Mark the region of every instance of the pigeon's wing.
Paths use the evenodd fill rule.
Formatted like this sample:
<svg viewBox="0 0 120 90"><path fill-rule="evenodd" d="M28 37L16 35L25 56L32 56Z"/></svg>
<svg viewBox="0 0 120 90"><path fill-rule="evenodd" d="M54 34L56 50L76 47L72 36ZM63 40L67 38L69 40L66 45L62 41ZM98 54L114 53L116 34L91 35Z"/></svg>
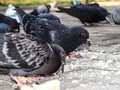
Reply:
<svg viewBox="0 0 120 90"><path fill-rule="evenodd" d="M60 23L61 23L59 18L56 16L52 14L48 13L42 13L38 15L38 17L50 20L59 22Z"/></svg>
<svg viewBox="0 0 120 90"><path fill-rule="evenodd" d="M39 41L38 43L37 39L30 35L13 34L8 33L10 34L6 34L5 37L5 39L3 47L3 52L8 61L7 62L12 65L13 65L13 67L22 69L26 70L30 71L28 70L33 70L37 68L41 68L40 67L48 62L48 59L47 59L52 53L52 51L49 45L47 44L42 43Z"/></svg>

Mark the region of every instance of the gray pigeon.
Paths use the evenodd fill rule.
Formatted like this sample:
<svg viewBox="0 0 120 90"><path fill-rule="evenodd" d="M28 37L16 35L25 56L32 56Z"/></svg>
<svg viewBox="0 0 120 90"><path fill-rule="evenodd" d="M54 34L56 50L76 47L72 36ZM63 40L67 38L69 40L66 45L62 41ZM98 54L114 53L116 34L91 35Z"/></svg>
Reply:
<svg viewBox="0 0 120 90"><path fill-rule="evenodd" d="M116 24L120 25L120 7L117 7L113 12L113 13L106 16L106 20L110 23L112 24Z"/></svg>

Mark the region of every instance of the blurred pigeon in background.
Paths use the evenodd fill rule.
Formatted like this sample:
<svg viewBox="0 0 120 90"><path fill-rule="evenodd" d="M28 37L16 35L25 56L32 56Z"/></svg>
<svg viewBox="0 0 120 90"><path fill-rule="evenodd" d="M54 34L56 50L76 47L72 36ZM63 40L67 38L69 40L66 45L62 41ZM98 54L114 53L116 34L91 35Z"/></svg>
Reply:
<svg viewBox="0 0 120 90"><path fill-rule="evenodd" d="M29 13L38 17L50 20L56 21L60 23L61 23L59 18L56 16L50 13L46 12L46 13L41 11L39 14L35 14L31 13ZM5 13L5 15L11 18L16 19L19 24L20 22L18 16L16 15L16 11L12 9L14 9L14 8L12 4L8 5L8 7ZM52 5L52 7L53 7L53 6Z"/></svg>
<svg viewBox="0 0 120 90"><path fill-rule="evenodd" d="M106 16L106 19L109 23L114 24L120 25L120 7L118 7L113 11L114 12Z"/></svg>
<svg viewBox="0 0 120 90"><path fill-rule="evenodd" d="M97 22L106 20L105 17L110 13L108 11L101 7L96 5L96 4L91 5L87 4L80 4L78 5L77 5L67 8L59 6L58 8L60 11L61 12L67 13L67 14L72 16L78 18L81 22L82 23L86 26L88 25L86 24L92 25L93 23L97 23Z"/></svg>

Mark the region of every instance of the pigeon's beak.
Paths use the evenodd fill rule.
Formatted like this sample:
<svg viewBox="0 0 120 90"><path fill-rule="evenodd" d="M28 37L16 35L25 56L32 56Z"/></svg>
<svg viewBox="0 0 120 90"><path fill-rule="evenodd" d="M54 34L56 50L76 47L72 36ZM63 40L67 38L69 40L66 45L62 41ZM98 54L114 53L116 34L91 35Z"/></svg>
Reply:
<svg viewBox="0 0 120 90"><path fill-rule="evenodd" d="M91 45L91 43L89 39L87 39L85 47L89 50L91 49L89 48Z"/></svg>
<svg viewBox="0 0 120 90"><path fill-rule="evenodd" d="M91 46L91 43L89 39L88 38L86 44L89 46Z"/></svg>

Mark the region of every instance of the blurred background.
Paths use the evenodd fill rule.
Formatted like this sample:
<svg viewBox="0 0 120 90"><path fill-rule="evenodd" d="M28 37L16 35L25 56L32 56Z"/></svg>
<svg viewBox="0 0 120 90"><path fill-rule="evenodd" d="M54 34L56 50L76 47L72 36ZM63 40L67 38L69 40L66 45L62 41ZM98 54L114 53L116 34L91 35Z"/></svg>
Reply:
<svg viewBox="0 0 120 90"><path fill-rule="evenodd" d="M3 5L1 4L6 5L7 5L11 3L13 4L20 5L31 5L44 4L49 2L53 0L0 0L0 4ZM111 2L115 1L120 2L120 0L87 0L90 2ZM73 0L57 0L57 4L62 4L69 3ZM81 3L86 1L84 0L78 0L78 2L82 2Z"/></svg>

